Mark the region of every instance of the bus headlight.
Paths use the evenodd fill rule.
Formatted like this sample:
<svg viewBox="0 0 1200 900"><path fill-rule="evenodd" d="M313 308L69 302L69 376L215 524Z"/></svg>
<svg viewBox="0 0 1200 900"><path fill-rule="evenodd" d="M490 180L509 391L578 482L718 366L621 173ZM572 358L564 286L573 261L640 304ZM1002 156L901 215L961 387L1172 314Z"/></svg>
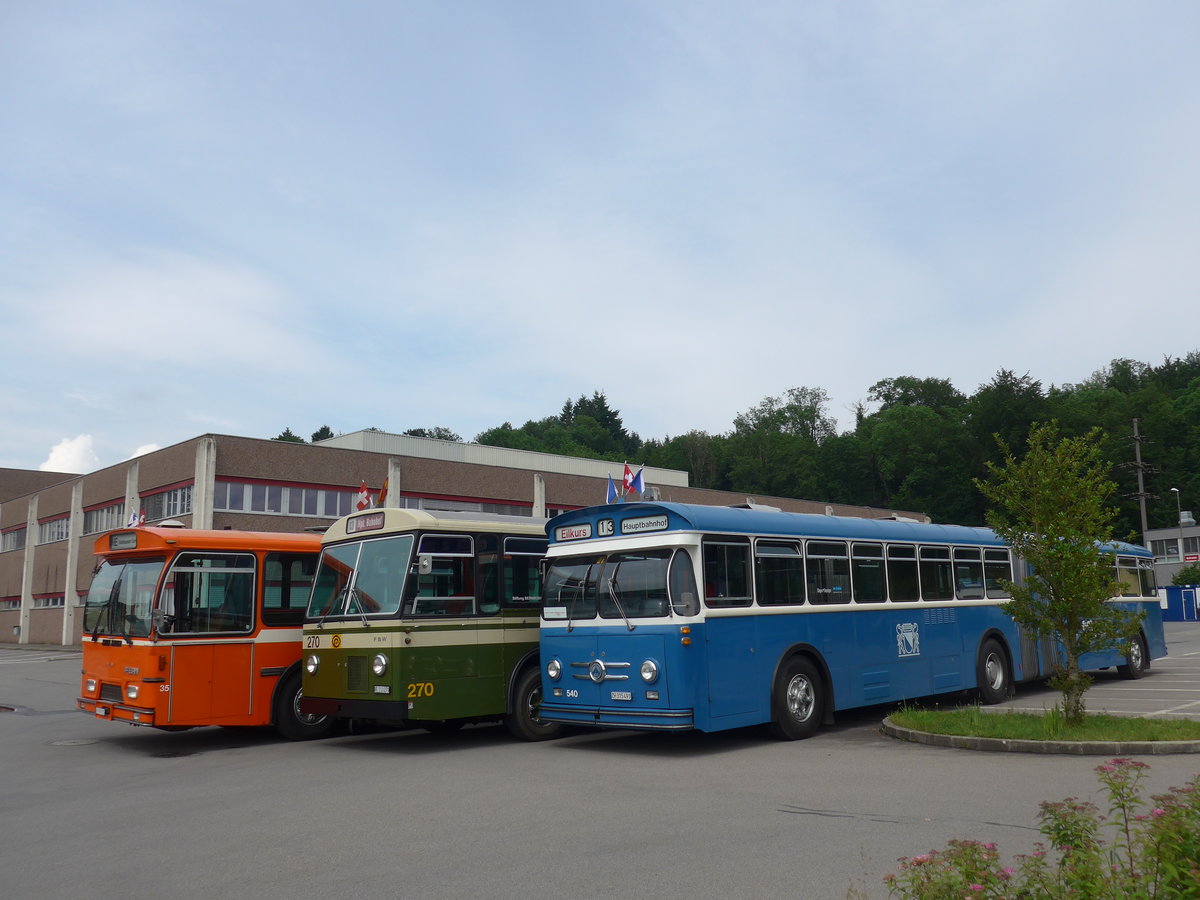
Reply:
<svg viewBox="0 0 1200 900"><path fill-rule="evenodd" d="M86 681L86 687L85 689L86 693L91 694L95 693L97 689L97 680L93 678L88 678Z"/></svg>
<svg viewBox="0 0 1200 900"><path fill-rule="evenodd" d="M556 681L561 677L562 668L561 663L558 659L555 658L548 661L546 665L546 673L551 680Z"/></svg>
<svg viewBox="0 0 1200 900"><path fill-rule="evenodd" d="M388 659L382 654L376 654L372 660L371 667L375 676L383 676L387 670L388 666Z"/></svg>
<svg viewBox="0 0 1200 900"><path fill-rule="evenodd" d="M139 693L139 686L135 684L126 685L126 695L127 699L133 700L137 698Z"/></svg>
<svg viewBox="0 0 1200 900"><path fill-rule="evenodd" d="M306 658L305 665L305 670L310 675L315 675L318 669L319 663L318 657L314 654Z"/></svg>
<svg viewBox="0 0 1200 900"><path fill-rule="evenodd" d="M641 664L640 673L641 677L645 683L649 684L653 683L657 680L659 672L657 664L652 660L646 660Z"/></svg>

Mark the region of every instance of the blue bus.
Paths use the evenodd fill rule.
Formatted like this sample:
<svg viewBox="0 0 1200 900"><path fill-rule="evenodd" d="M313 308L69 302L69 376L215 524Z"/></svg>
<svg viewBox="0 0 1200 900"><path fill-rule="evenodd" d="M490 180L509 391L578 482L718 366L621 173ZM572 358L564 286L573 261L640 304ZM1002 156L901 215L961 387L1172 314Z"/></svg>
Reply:
<svg viewBox="0 0 1200 900"><path fill-rule="evenodd" d="M1004 583L1024 578L1027 568L995 533L985 528L789 513L762 506L732 507L637 502L578 509L550 519L540 640L543 671L541 717L548 722L618 728L718 731L768 722L778 738L807 738L839 710L974 688L986 704L1009 697L1014 683L1049 676L1057 654L1052 642L1034 640L1004 612ZM1127 677L1139 677L1167 651L1149 551L1129 544L1113 544L1112 550L1123 604L1144 612L1140 634L1122 651L1088 654L1080 662L1088 669L1118 666Z"/></svg>

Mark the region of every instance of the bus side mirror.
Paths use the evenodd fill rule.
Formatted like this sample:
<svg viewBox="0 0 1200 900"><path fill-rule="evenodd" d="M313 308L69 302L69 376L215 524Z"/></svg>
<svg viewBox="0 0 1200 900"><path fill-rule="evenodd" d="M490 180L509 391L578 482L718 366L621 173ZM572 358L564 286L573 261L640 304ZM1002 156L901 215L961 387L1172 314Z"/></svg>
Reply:
<svg viewBox="0 0 1200 900"><path fill-rule="evenodd" d="M420 555L418 558L418 574L423 575L429 575L433 569L433 558L429 555Z"/></svg>

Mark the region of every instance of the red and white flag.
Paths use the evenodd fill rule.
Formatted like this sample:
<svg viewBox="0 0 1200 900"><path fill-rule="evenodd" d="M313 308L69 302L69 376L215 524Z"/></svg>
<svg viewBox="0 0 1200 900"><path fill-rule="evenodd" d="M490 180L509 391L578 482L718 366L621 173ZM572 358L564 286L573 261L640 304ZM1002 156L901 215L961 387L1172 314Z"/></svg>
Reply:
<svg viewBox="0 0 1200 900"><path fill-rule="evenodd" d="M362 511L371 508L372 504L371 495L365 481L361 482L359 493L357 498L356 507L357 511Z"/></svg>

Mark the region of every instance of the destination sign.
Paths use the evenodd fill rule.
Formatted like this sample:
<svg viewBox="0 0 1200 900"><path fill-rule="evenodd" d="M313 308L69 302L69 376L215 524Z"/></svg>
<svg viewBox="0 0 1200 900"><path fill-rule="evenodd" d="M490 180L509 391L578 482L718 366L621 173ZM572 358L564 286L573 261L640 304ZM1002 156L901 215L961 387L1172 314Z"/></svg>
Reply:
<svg viewBox="0 0 1200 900"><path fill-rule="evenodd" d="M122 532L110 535L110 550L118 550L135 549L137 546L137 534L134 532Z"/></svg>
<svg viewBox="0 0 1200 900"><path fill-rule="evenodd" d="M378 530L384 528L385 516L384 512L379 512L366 515L357 516L348 520L346 524L346 530L347 534L353 534L373 530Z"/></svg>
<svg viewBox="0 0 1200 900"><path fill-rule="evenodd" d="M576 525L561 526L555 529L555 539L560 542L574 541L591 537L592 533L592 527L590 523L584 523Z"/></svg>
<svg viewBox="0 0 1200 900"><path fill-rule="evenodd" d="M669 524L667 515L652 516L626 519L621 522L621 532L626 535L665 530Z"/></svg>

